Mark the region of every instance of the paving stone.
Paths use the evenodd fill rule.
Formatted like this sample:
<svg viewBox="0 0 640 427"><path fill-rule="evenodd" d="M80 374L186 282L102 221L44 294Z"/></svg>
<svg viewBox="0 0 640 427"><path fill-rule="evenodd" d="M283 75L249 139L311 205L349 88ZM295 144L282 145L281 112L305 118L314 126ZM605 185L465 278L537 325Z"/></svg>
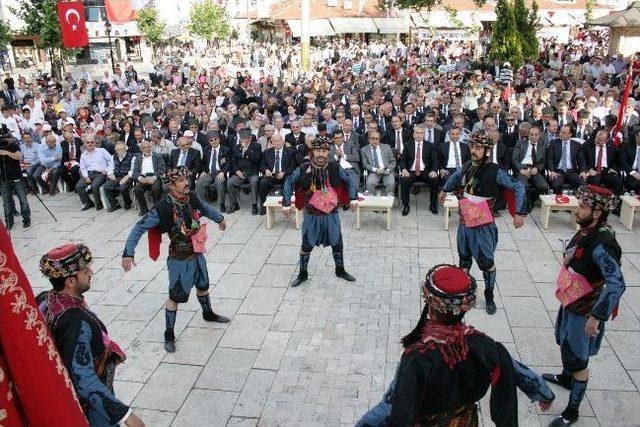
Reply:
<svg viewBox="0 0 640 427"><path fill-rule="evenodd" d="M158 368L144 386L134 401L132 405L144 408L175 412L181 407L189 391L193 386L201 370L201 367L163 363Z"/></svg>
<svg viewBox="0 0 640 427"><path fill-rule="evenodd" d="M167 427L171 426L172 422L176 415L174 412L151 410L153 409L137 408L133 407L132 410L144 421L146 426L161 427Z"/></svg>
<svg viewBox="0 0 640 427"><path fill-rule="evenodd" d="M189 394L184 404L178 413L172 425L178 427L196 427L225 426L233 408L238 395L231 392L197 389L193 389Z"/></svg>
<svg viewBox="0 0 640 427"><path fill-rule="evenodd" d="M545 307L539 298L531 297L507 297L503 296L502 298L509 322L512 327L551 327L552 323L547 314Z"/></svg>
<svg viewBox="0 0 640 427"><path fill-rule="evenodd" d="M226 347L254 349L259 349L269 328L269 326L272 316L244 315L239 314L235 316L226 331L220 343L221 346Z"/></svg>
<svg viewBox="0 0 640 427"><path fill-rule="evenodd" d="M514 327L512 330L517 348L521 356L521 360L524 364L532 366L562 366L560 358L560 351L555 341L553 328L518 328Z"/></svg>
<svg viewBox="0 0 640 427"><path fill-rule="evenodd" d="M176 352L167 354L164 361L170 363L204 366L213 352L222 336L225 331L218 329L211 329L187 327L182 332L176 339Z"/></svg>
<svg viewBox="0 0 640 427"><path fill-rule="evenodd" d="M640 339L640 331L606 331L605 336L625 368L629 370L640 370L640 346L637 345Z"/></svg>
<svg viewBox="0 0 640 427"><path fill-rule="evenodd" d="M137 382L131 382L118 380L114 380L114 388L115 396L126 405L130 405L145 383Z"/></svg>
<svg viewBox="0 0 640 427"><path fill-rule="evenodd" d="M127 348L126 353L127 358L125 362L118 366L116 378L127 381L139 381L144 382L148 381L152 374L160 364L167 353L163 346L156 342L149 342L136 340Z"/></svg>
<svg viewBox="0 0 640 427"><path fill-rule="evenodd" d="M606 426L637 426L640 418L640 395L636 392L629 392L605 390L591 390L587 389L587 395L597 418L601 425Z"/></svg>
<svg viewBox="0 0 640 427"><path fill-rule="evenodd" d="M237 391L241 391L253 364L257 356L257 351L242 349L218 347L213 353L203 370L196 384L196 387L216 390Z"/></svg>
<svg viewBox="0 0 640 427"><path fill-rule="evenodd" d="M235 299L244 299L249 289L256 278L256 276L252 274L236 274L228 273L223 276L215 287L214 292L217 297Z"/></svg>
<svg viewBox="0 0 640 427"><path fill-rule="evenodd" d="M267 288L257 287L253 286L249 291L238 311L241 314L266 315L275 315L285 293L285 289L281 288Z"/></svg>
<svg viewBox="0 0 640 427"><path fill-rule="evenodd" d="M275 376L275 372L266 370L252 369L233 410L233 415L238 416L259 418L263 407L271 388Z"/></svg>

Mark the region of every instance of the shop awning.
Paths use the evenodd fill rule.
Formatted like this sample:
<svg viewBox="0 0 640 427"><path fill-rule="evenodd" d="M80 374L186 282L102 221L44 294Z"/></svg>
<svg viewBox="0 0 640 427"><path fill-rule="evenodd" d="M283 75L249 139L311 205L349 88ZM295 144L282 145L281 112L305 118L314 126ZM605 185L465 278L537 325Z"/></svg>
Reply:
<svg viewBox="0 0 640 427"><path fill-rule="evenodd" d="M425 20L420 13L411 13L411 19L413 22L414 27L419 28L427 28L428 26L427 22Z"/></svg>
<svg viewBox="0 0 640 427"><path fill-rule="evenodd" d="M328 36L336 35L328 19L311 19L310 22L310 37ZM288 24L291 30L293 37L297 38L301 37L301 20L287 20L287 24Z"/></svg>
<svg viewBox="0 0 640 427"><path fill-rule="evenodd" d="M410 24L409 19L401 18L372 18L375 24L381 34L394 34L407 33L409 32Z"/></svg>
<svg viewBox="0 0 640 427"><path fill-rule="evenodd" d="M336 34L353 33L377 33L378 29L375 24L372 18L328 18Z"/></svg>

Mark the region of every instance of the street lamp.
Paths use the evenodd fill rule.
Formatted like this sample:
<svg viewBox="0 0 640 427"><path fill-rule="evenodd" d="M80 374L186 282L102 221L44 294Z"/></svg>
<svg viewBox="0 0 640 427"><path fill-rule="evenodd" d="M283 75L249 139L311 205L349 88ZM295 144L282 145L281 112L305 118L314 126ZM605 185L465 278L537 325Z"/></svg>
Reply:
<svg viewBox="0 0 640 427"><path fill-rule="evenodd" d="M110 56L112 68L112 73L116 74L115 73L115 63L112 44L111 33L112 25L108 19L106 19L105 24L105 29L107 34L110 53Z"/></svg>

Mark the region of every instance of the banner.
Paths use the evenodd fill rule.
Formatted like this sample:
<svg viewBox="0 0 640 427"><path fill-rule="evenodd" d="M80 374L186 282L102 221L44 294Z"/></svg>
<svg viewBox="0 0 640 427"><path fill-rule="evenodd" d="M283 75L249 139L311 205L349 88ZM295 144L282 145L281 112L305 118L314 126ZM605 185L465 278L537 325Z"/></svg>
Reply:
<svg viewBox="0 0 640 427"><path fill-rule="evenodd" d="M10 237L2 223L0 223L0 425L9 427L20 426L55 427L87 427L88 423L77 400L74 387L55 345L48 328L37 307L31 286L14 252Z"/></svg>
<svg viewBox="0 0 640 427"><path fill-rule="evenodd" d="M135 21L136 17L136 13L134 8L133 8L131 0L105 0L105 6L108 19L112 23L125 23Z"/></svg>
<svg viewBox="0 0 640 427"><path fill-rule="evenodd" d="M613 145L617 148L621 146L623 141L622 134L623 123L624 117L631 91L633 79L633 74L630 66L629 67L625 84L625 86L620 104L618 113L617 120L613 133Z"/></svg>
<svg viewBox="0 0 640 427"><path fill-rule="evenodd" d="M71 2L57 2L58 20L61 30L64 47L70 48L83 47L89 45L88 36L85 19L85 11L82 1L75 1Z"/></svg>

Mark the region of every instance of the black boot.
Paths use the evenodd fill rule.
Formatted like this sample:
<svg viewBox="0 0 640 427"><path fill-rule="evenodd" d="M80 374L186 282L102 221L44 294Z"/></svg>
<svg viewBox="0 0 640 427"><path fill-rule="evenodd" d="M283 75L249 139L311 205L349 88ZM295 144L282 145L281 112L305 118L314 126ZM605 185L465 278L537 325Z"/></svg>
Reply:
<svg viewBox="0 0 640 427"><path fill-rule="evenodd" d="M175 351L175 338L174 331L172 330L165 330L164 336L165 338L165 342L164 346L166 351L170 353L174 353Z"/></svg>
<svg viewBox="0 0 640 427"><path fill-rule="evenodd" d="M217 314L215 312L211 311L203 311L202 315L204 320L210 322L223 323L227 323L231 321L228 317Z"/></svg>
<svg viewBox="0 0 640 427"><path fill-rule="evenodd" d="M305 281L308 279L308 271L305 269L300 269L298 276L290 282L290 286L292 287L296 287L300 285Z"/></svg>
<svg viewBox="0 0 640 427"><path fill-rule="evenodd" d="M354 277L345 271L344 267L337 267L336 266L335 271L336 276L350 282L354 282L356 281L355 277Z"/></svg>
<svg viewBox="0 0 640 427"><path fill-rule="evenodd" d="M497 309L496 305L494 301L494 294L493 290L485 290L484 293L486 303L485 308L486 312L490 315L492 315L496 313Z"/></svg>
<svg viewBox="0 0 640 427"><path fill-rule="evenodd" d="M542 373L542 378L548 382L558 385L562 387L567 390L571 390L572 380L571 375L563 373L559 374Z"/></svg>
<svg viewBox="0 0 640 427"><path fill-rule="evenodd" d="M568 426L573 424L577 422L579 418L579 411L574 409L566 408L562 413L562 414L552 421L549 425L549 427L555 427Z"/></svg>

